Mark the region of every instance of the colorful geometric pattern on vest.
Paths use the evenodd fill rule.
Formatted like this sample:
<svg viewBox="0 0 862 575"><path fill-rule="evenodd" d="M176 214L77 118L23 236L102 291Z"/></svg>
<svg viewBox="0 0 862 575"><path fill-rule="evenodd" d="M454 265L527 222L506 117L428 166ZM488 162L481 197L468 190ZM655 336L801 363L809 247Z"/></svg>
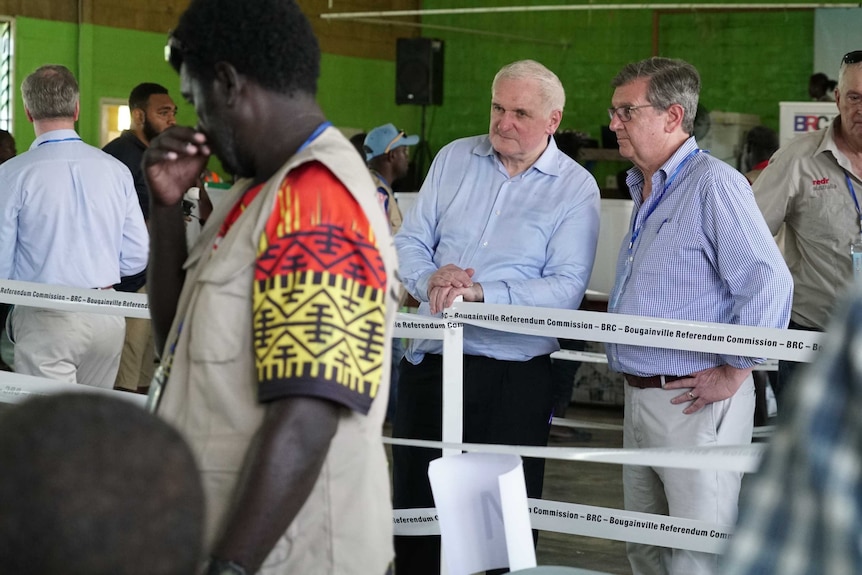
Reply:
<svg viewBox="0 0 862 575"><path fill-rule="evenodd" d="M385 342L384 325L386 274L370 224L351 194L322 164L313 162L292 170L282 183L273 212L260 239L255 276L253 306L255 349L261 400L289 395L318 396L333 400L361 413L367 413L380 382Z"/></svg>

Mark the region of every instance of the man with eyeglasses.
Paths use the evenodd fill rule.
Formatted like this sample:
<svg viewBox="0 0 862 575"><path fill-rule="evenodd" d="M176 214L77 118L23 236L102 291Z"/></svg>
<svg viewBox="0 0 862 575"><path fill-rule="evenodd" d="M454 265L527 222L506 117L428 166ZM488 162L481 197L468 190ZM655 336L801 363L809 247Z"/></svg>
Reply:
<svg viewBox="0 0 862 575"><path fill-rule="evenodd" d="M829 126L820 130L799 135L776 152L753 186L757 202L770 229L776 233L785 223L784 255L794 280L794 295L790 325L792 329L823 331L827 326L835 305L854 280L854 268L850 252L851 244L859 241L862 228L862 114L862 49L845 54L840 65L835 98L839 113ZM776 392L780 407L784 391L800 363L782 360L779 364L779 386Z"/></svg>
<svg viewBox="0 0 862 575"><path fill-rule="evenodd" d="M501 68L491 86L489 134L456 140L440 150L395 240L405 288L420 303L419 314L438 315L459 296L470 302L577 309L586 289L594 261L598 234L600 201L597 184L591 174L558 149L553 136L562 119L566 94L557 76L539 62L524 59ZM464 329L464 442L546 446L554 397L550 354L559 349L557 338L509 333L466 325ZM442 348L440 340L413 339L401 364L393 436L440 440L442 412ZM429 462L440 454L438 450L393 447L395 508L433 507L434 503L427 474ZM400 537L396 537L396 572L416 575L440 573L440 537ZM527 496L541 498L544 460L528 458L524 463Z"/></svg>
<svg viewBox="0 0 862 575"><path fill-rule="evenodd" d="M131 128L104 146L103 151L115 157L127 166L132 175L139 202L145 221L149 220L149 192L142 167L143 155L151 140L167 128L176 124L177 107L165 87L155 83L141 83L133 88L128 99L131 118ZM151 323L149 319L127 318L125 335L119 370L114 385L115 389L134 392L148 387L154 371L155 353L152 341ZM122 279L115 287L116 291L145 293L147 269Z"/></svg>
<svg viewBox="0 0 862 575"><path fill-rule="evenodd" d="M736 169L700 150L692 135L700 88L698 70L682 60L652 58L625 66L615 78L609 127L616 133L621 155L634 163L626 179L634 204L630 229L623 241L617 263L615 284L609 302L609 313L776 328L787 327L793 283L779 251L758 210L748 182ZM609 367L625 375L624 448L687 448L751 443L755 398L752 369L761 359L731 355L606 343ZM630 511L674 516L730 527L736 519L741 473L710 470L703 471L626 465L623 470L625 508ZM634 574L708 575L716 572L716 554L629 543L626 551Z"/></svg>
<svg viewBox="0 0 862 575"><path fill-rule="evenodd" d="M189 442L201 468L208 506L205 539L206 575L291 574L385 575L392 557L392 512L386 455L380 438L388 397L390 344L395 313L396 257L387 220L378 203L369 171L349 141L327 121L316 100L321 53L310 23L292 0L192 0L168 40L166 59L179 74L182 94L197 110L197 127L173 126L153 140L143 159L151 196L150 225L153 258L147 283L155 337L164 353L148 398L158 415L173 423ZM220 201L191 250L186 247L181 197L196 181L212 152L238 180Z"/></svg>

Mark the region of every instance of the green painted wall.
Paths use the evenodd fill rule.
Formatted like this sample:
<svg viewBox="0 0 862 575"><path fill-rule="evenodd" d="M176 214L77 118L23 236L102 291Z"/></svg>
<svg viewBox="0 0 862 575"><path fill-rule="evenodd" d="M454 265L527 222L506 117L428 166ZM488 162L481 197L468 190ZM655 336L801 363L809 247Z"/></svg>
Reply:
<svg viewBox="0 0 862 575"><path fill-rule="evenodd" d="M609 81L624 64L652 55L653 10L597 10L424 17L425 25L456 27L509 35L505 38L426 28L425 35L445 40L444 105L428 107L427 135L433 152L454 138L487 132L491 80L498 67L517 59L536 58L558 73L566 88L568 100L561 128L583 131L598 139L612 92ZM699 68L703 79L702 103L712 110L759 114L765 124L777 129L779 101L804 99L813 57L813 11L807 10L745 12L745 11L663 13L657 22L660 55L685 58ZM82 96L79 129L86 142L98 143L98 102L101 97L126 98L130 88L140 81L160 81L178 96L178 78L162 60L165 35L89 25L79 28L72 24L18 17L16 21L16 86L32 70L45 63L67 64L80 79ZM389 121L413 134L420 130L421 107L394 105L395 62L323 54L318 100L335 125L366 130ZM13 132L24 150L34 137L18 97ZM471 7L525 4L522 0L472 0ZM193 110L178 99L181 123L195 122ZM451 0L424 0L425 9L451 7ZM598 181L603 182L602 170L612 174L619 166L601 166ZM562 0L542 0L546 3L566 3Z"/></svg>
<svg viewBox="0 0 862 575"><path fill-rule="evenodd" d="M142 81L153 81L167 86L180 108L179 122L193 123L196 117L190 106L183 106L179 93L178 77L164 61L163 52L165 35L84 24L80 29L74 24L26 18L16 18L15 74L16 96L14 131L19 150L25 149L34 139L32 127L26 119L20 95L20 84L29 73L44 64L61 64L70 68L78 80L81 94L81 112L77 128L83 139L94 146L99 144L99 99L104 98L127 99L130 89Z"/></svg>
<svg viewBox="0 0 862 575"><path fill-rule="evenodd" d="M327 54L323 54L321 65L321 76L318 87L318 101L329 119L337 126L357 128L366 131L383 124L392 123L409 133L419 132L421 121L421 108L414 106L396 106L395 101L395 65L392 61L364 59Z"/></svg>
<svg viewBox="0 0 862 575"><path fill-rule="evenodd" d="M525 38L521 39L426 29L424 35L445 40L444 104L434 111L430 140L433 151L457 137L487 132L491 81L499 66L525 57L539 60L557 73L567 90L567 103L561 128L583 131L599 140L601 126L608 124L607 111L612 93L611 80L624 64L652 56L653 14L652 10L566 11L423 17L423 24L473 29ZM686 59L699 69L703 82L701 101L710 110L759 114L763 123L778 129L778 101L807 99L807 82L813 62L813 10L788 11L748 11L664 13L658 20L659 55ZM531 4L517 0L473 0L471 7ZM451 0L424 0L425 9L453 7ZM611 165L602 167L611 175L621 166ZM560 0L542 0L541 4L568 4ZM606 174L596 173L601 184ZM826 71L837 77L837 70Z"/></svg>
<svg viewBox="0 0 862 575"><path fill-rule="evenodd" d="M26 118L20 96L20 84L27 75L43 64L62 64L71 69L79 81L81 94L81 113L77 128L83 139L90 144L99 145L99 99L104 98L127 99L131 87L145 80L166 85L179 107L178 123L195 124L196 118L193 108L179 97L179 78L164 60L165 35L161 34L90 25L79 28L73 24L19 17L15 22L15 107L13 129L19 151L26 150L35 138L32 128ZM319 100L328 117L336 126L368 129L390 121L409 131L419 131L420 110L413 106L396 106L394 102L394 62L323 54L319 89Z"/></svg>

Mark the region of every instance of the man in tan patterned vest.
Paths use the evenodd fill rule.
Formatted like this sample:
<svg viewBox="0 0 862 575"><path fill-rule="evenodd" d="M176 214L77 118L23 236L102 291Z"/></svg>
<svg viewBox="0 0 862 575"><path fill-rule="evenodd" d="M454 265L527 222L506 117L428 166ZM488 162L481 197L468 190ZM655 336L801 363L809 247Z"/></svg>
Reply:
<svg viewBox="0 0 862 575"><path fill-rule="evenodd" d="M166 56L180 75L182 94L196 107L198 128L173 127L152 142L144 161L152 199L150 215L152 254L148 283L154 329L163 359L149 398L157 413L177 426L189 442L200 466L207 496L206 574L385 574L392 557L392 521L387 464L380 438L388 391L390 340L396 302L392 294L396 260L387 220L378 205L372 180L350 143L326 121L315 100L320 53L309 23L292 0L193 0L169 39ZM203 169L211 152L238 181L214 210L195 245L186 253L180 197Z"/></svg>

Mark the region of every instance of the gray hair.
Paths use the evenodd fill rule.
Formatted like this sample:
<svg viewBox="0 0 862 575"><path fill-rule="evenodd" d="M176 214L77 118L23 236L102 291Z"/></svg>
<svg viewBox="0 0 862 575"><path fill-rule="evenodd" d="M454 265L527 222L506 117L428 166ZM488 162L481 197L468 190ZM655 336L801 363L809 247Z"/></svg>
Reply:
<svg viewBox="0 0 862 575"><path fill-rule="evenodd" d="M843 93L845 86L845 73L847 69L852 67L857 68L862 67L862 62L858 62L851 64L844 63L843 59L839 69L837 85L838 90Z"/></svg>
<svg viewBox="0 0 862 575"><path fill-rule="evenodd" d="M79 97L79 90L77 81L69 69L60 65L47 65L39 68L25 78L21 88L24 105L34 120L65 118L73 118Z"/></svg>
<svg viewBox="0 0 862 575"><path fill-rule="evenodd" d="M540 94L548 115L555 110L563 111L565 104L565 91L557 75L541 64L533 60L520 60L507 65L500 69L495 76L492 85L492 92L501 79L535 80L539 85Z"/></svg>
<svg viewBox="0 0 862 575"><path fill-rule="evenodd" d="M616 88L642 78L648 79L647 100L655 109L666 110L673 104L680 104L684 110L682 129L689 134L693 133L700 88L700 78L696 69L690 64L682 60L657 57L654 57L626 65L612 81L612 86Z"/></svg>

